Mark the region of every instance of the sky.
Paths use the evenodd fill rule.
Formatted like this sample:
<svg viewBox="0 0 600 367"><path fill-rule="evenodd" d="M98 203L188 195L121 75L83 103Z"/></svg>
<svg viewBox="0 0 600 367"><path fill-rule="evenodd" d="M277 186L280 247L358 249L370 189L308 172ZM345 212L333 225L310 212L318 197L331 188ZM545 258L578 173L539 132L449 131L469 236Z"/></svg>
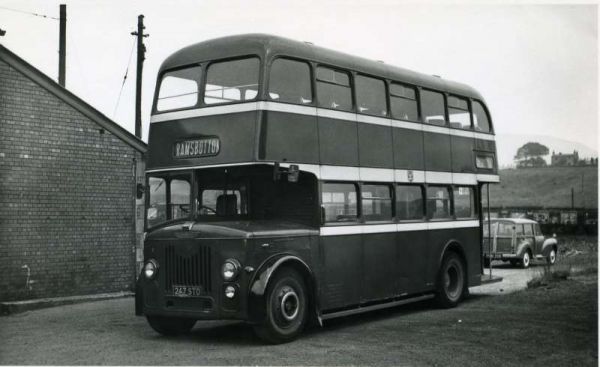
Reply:
<svg viewBox="0 0 600 367"><path fill-rule="evenodd" d="M543 135L577 142L597 151L598 139L598 10L596 4L575 5L568 3L550 5L517 3L373 1L190 1L0 0L0 28L8 31L0 42L55 80L58 73L58 21L13 11L25 11L59 18L59 4L67 3L67 88L130 131L134 132L135 80L135 62L134 37L129 34L136 29L138 14L145 14L146 31L150 36L144 40L147 50L143 79L143 139L147 141L151 105L158 69L163 60L182 47L216 37L247 33L267 33L313 43L317 45L468 84L480 91L488 104L497 134ZM129 71L119 100L119 95L129 61Z"/></svg>

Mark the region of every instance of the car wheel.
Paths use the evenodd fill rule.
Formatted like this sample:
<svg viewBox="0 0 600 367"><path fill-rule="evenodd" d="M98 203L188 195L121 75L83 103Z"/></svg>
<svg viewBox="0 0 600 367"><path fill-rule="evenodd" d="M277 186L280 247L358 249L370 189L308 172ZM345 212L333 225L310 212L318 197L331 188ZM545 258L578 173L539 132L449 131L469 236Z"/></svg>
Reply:
<svg viewBox="0 0 600 367"><path fill-rule="evenodd" d="M307 320L307 311L308 305L306 288L303 279L299 273L291 268L284 268L277 272L271 280L267 289L265 301L266 315L265 320L260 324L254 326L255 333L262 339L268 342L276 344L288 342L293 340L302 332Z"/></svg>
<svg viewBox="0 0 600 367"><path fill-rule="evenodd" d="M196 322L194 319L171 317L151 316L147 316L147 320L150 326L157 332L163 335L171 336L176 335L188 333L192 329Z"/></svg>
<svg viewBox="0 0 600 367"><path fill-rule="evenodd" d="M523 268L528 268L530 264L531 259L529 251L528 250L523 253L520 263L522 269Z"/></svg>
<svg viewBox="0 0 600 367"><path fill-rule="evenodd" d="M466 281L465 268L463 262L457 253L453 252L447 252L444 256L438 275L437 282L436 303L443 308L449 308L454 307L458 304L465 292Z"/></svg>
<svg viewBox="0 0 600 367"><path fill-rule="evenodd" d="M546 259L548 264L550 265L554 265L556 261L556 253L555 249L551 249L551 250Z"/></svg>

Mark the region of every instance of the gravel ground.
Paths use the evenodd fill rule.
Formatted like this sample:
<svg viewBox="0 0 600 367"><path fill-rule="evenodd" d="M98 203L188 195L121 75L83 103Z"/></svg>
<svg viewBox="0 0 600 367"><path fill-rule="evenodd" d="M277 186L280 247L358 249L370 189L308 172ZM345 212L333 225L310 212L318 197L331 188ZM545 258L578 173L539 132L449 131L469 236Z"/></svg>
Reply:
<svg viewBox="0 0 600 367"><path fill-rule="evenodd" d="M290 344L273 346L263 344L254 336L250 327L242 323L226 322L199 322L189 336L163 337L154 332L143 318L134 316L134 300L130 298L77 304L34 311L0 318L0 364L73 365L292 365L444 365L482 365L495 366L534 364L547 366L564 364L565 359L551 359L561 348L571 362L570 350L582 347L584 360L576 359L572 365L583 365L597 361L593 320L597 320L597 307L594 315L596 278L592 278L592 285L575 282L566 289L582 293L575 297L586 305L572 304L562 296L556 300L543 298L529 305L530 296L546 290L531 290L502 295L524 287L537 270L533 268L526 270L504 268L495 270L497 275L504 275L508 282L472 289L472 296L456 309L440 310L425 302L329 321L325 327L308 330L300 339ZM514 343L527 345L527 341L543 333L538 330L526 330L496 322L501 315L494 315L494 311L506 304L519 308L519 315L507 315L510 322L521 323L520 318L556 335L558 347L551 347L541 360L526 346L521 353L514 351ZM563 312L556 304L564 303L564 312L574 314L574 321L548 320L536 308L552 304L557 311ZM551 293L539 293L545 298ZM593 311L583 312L584 306Z"/></svg>

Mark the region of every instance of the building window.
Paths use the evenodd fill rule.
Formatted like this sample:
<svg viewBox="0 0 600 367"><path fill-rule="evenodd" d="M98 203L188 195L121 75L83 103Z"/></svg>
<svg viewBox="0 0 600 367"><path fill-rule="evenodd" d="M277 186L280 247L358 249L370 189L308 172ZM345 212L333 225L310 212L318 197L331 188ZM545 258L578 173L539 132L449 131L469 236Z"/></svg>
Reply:
<svg viewBox="0 0 600 367"><path fill-rule="evenodd" d="M392 117L403 120L415 121L419 121L418 112L418 108L415 88L402 85L395 83L391 83L390 88L390 97Z"/></svg>
<svg viewBox="0 0 600 367"><path fill-rule="evenodd" d="M445 125L445 116L444 97L442 93L432 91L428 90L421 90L421 106L425 122L429 124L440 125Z"/></svg>
<svg viewBox="0 0 600 367"><path fill-rule="evenodd" d="M392 198L390 185L380 185L364 184L361 189L362 201L361 200L363 217L367 222L374 221L389 221L393 218L392 211Z"/></svg>
<svg viewBox="0 0 600 367"><path fill-rule="evenodd" d="M256 98L258 93L259 67L259 59L255 57L243 59L219 62L214 63L209 65L207 73L205 89L204 103L209 104L219 104L252 100Z"/></svg>
<svg viewBox="0 0 600 367"><path fill-rule="evenodd" d="M427 186L427 217L430 219L442 219L451 218L451 209L450 194L449 187L445 186Z"/></svg>
<svg viewBox="0 0 600 367"><path fill-rule="evenodd" d="M270 69L269 92L269 97L273 100L280 102L284 102L298 104L310 104L312 100L310 69L309 63L280 58L274 61Z"/></svg>
<svg viewBox="0 0 600 367"><path fill-rule="evenodd" d="M464 187L455 187L453 193L454 203L454 207L455 215L457 219L471 218L476 218L476 208L473 188L469 187Z"/></svg>
<svg viewBox="0 0 600 367"><path fill-rule="evenodd" d="M488 115L486 110L481 103L477 101L473 101L472 105L473 107L473 117L474 127L476 131L485 132L491 132L491 127Z"/></svg>
<svg viewBox="0 0 600 367"><path fill-rule="evenodd" d="M400 220L420 220L424 218L423 209L423 194L420 186L412 185L398 185L396 188L397 214L397 218Z"/></svg>
<svg viewBox="0 0 600 367"><path fill-rule="evenodd" d="M358 75L355 79L356 94L358 110L360 113L382 117L387 116L387 107L385 87L385 83L381 80L369 77Z"/></svg>
<svg viewBox="0 0 600 367"><path fill-rule="evenodd" d="M448 96L448 109L450 126L463 129L471 129L471 116L469 112L468 102L466 99L453 96Z"/></svg>
<svg viewBox="0 0 600 367"><path fill-rule="evenodd" d="M358 220L357 199L357 194L356 185L351 183L323 183L322 188L322 203L325 213L325 222L350 222Z"/></svg>
<svg viewBox="0 0 600 367"><path fill-rule="evenodd" d="M186 108L196 106L198 102L199 83L201 76L201 67L197 66L168 72L163 75L160 83L160 87L156 105L157 111L165 111Z"/></svg>
<svg viewBox="0 0 600 367"><path fill-rule="evenodd" d="M348 73L325 67L318 67L316 75L317 79L317 96L319 108L320 107L339 110L352 111L352 96L350 82L350 77Z"/></svg>

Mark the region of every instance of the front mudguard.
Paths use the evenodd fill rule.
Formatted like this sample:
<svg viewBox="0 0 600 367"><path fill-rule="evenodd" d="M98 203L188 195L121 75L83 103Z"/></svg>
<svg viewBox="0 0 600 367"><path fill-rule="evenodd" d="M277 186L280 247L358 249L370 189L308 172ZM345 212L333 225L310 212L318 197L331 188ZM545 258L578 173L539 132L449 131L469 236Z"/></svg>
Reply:
<svg viewBox="0 0 600 367"><path fill-rule="evenodd" d="M558 248L557 244L557 242L556 238L549 238L544 241L544 242L542 246L542 250L541 252L544 257L547 257L550 253L551 249L556 248L554 247ZM558 251L558 249L557 248L557 253Z"/></svg>
<svg viewBox="0 0 600 367"><path fill-rule="evenodd" d="M307 281L308 292L312 299L314 287L314 276L307 263L298 257L291 254L280 254L271 257L264 261L255 273L250 283L248 295L248 320L252 323L260 323L264 321L266 317L266 291L273 274L283 265L290 265L297 269Z"/></svg>

